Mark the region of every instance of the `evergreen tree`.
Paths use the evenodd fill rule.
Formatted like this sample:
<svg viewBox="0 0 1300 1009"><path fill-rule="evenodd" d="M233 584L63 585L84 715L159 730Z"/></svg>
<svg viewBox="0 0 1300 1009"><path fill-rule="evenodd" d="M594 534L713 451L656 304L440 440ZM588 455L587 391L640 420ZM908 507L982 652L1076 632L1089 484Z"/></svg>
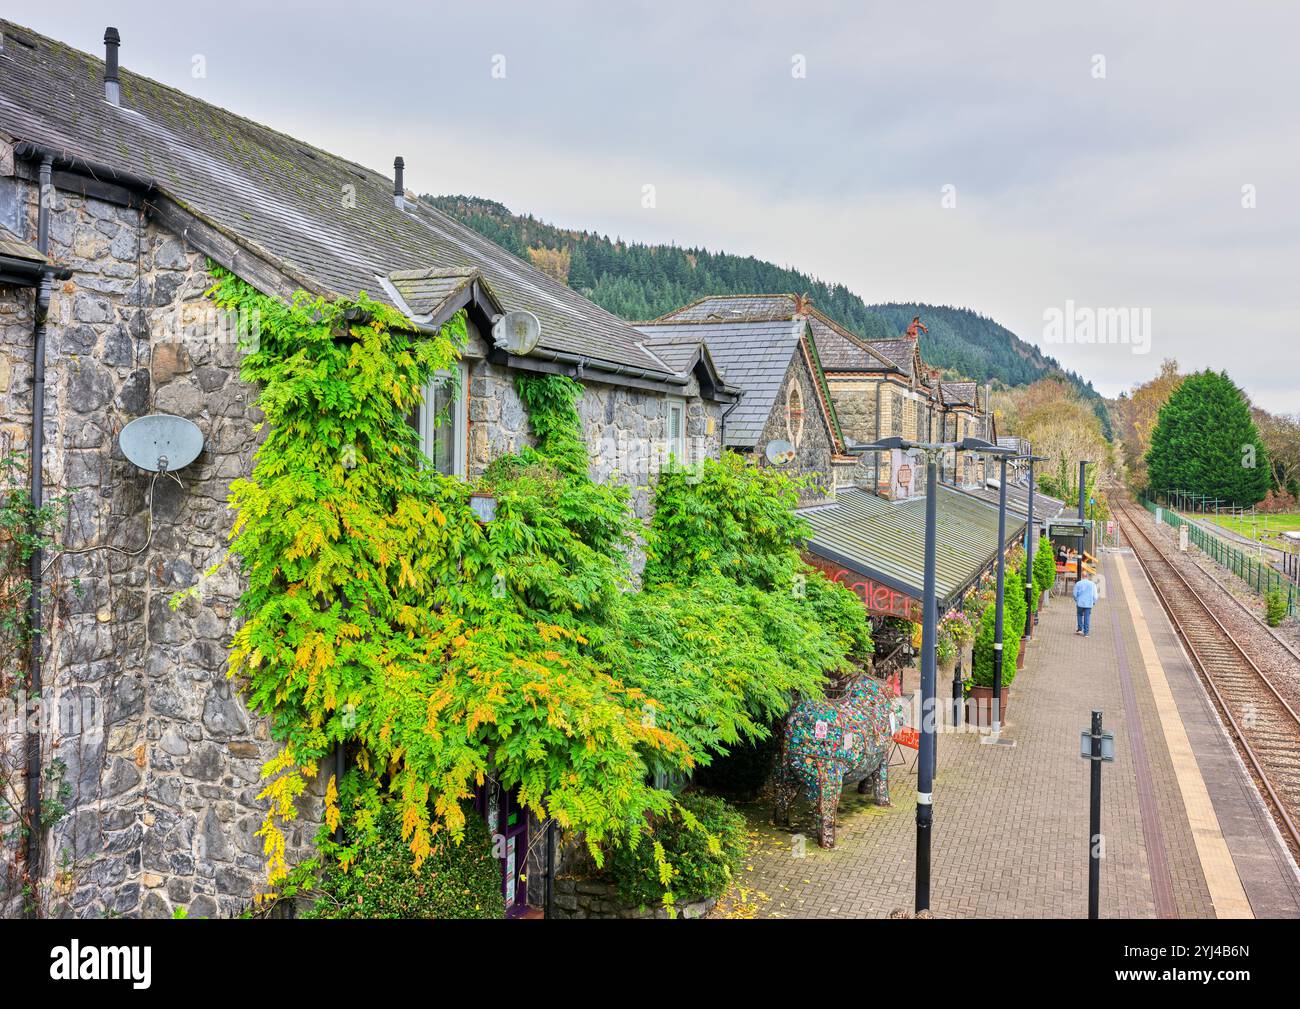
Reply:
<svg viewBox="0 0 1300 1009"><path fill-rule="evenodd" d="M1269 488L1270 472L1266 449L1256 427L1246 397L1225 373L1206 370L1187 377L1161 408L1146 459L1151 488L1158 491L1179 490L1248 506L1261 501Z"/></svg>

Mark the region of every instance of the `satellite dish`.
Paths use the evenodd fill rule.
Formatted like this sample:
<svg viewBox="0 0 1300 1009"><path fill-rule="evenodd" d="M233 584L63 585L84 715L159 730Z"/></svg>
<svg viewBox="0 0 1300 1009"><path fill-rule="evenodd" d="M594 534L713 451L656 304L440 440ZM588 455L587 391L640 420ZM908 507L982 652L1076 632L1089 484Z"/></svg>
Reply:
<svg viewBox="0 0 1300 1009"><path fill-rule="evenodd" d="M495 320L492 329L493 340L496 346L516 356L525 356L537 346L541 333L541 323L535 314L524 310L517 310L506 313Z"/></svg>
<svg viewBox="0 0 1300 1009"><path fill-rule="evenodd" d="M180 417L164 414L155 414L138 418L125 425L119 436L119 444L126 458L142 469L153 472L163 471L172 472L183 468L193 462L203 449L204 439L201 431L193 422Z"/></svg>
<svg viewBox="0 0 1300 1009"><path fill-rule="evenodd" d="M783 440L773 440L767 444L765 452L768 461L775 466L783 466L794 460L796 456L796 451L790 442Z"/></svg>

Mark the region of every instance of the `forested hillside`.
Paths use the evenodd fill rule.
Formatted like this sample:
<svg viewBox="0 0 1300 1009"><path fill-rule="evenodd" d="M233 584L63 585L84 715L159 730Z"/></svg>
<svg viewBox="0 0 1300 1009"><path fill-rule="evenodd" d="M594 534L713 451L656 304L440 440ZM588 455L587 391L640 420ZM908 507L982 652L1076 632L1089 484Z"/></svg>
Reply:
<svg viewBox="0 0 1300 1009"><path fill-rule="evenodd" d="M1061 376L1094 403L1108 436L1109 422L1103 401L1089 383L991 319L964 308L918 304L868 304L843 285L825 283L796 270L783 268L756 258L694 248L626 242L589 232L564 229L512 212L500 203L473 196L425 196L421 198L575 289L614 314L629 320L648 320L709 294L797 293L810 295L815 306L849 329L869 339L899 336L916 314L930 330L920 338L925 360L955 376L1019 387L1050 376Z"/></svg>

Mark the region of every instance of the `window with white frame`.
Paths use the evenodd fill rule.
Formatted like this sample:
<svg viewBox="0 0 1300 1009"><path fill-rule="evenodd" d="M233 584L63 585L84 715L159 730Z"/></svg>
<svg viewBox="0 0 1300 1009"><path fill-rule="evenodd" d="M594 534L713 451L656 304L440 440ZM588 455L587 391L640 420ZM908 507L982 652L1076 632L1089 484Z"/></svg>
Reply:
<svg viewBox="0 0 1300 1009"><path fill-rule="evenodd" d="M458 363L453 370L435 373L426 384L418 418L421 451L439 473L463 478L467 477L468 385L468 369L464 363Z"/></svg>
<svg viewBox="0 0 1300 1009"><path fill-rule="evenodd" d="M678 466L684 466L689 464L686 449L686 401L675 399L667 400L666 451L674 457Z"/></svg>

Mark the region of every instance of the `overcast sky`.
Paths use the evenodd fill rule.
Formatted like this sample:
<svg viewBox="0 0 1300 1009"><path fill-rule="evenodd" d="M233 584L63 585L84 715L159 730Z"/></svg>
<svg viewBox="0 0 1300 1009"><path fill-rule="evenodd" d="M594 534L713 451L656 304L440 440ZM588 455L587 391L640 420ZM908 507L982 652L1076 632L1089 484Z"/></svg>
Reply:
<svg viewBox="0 0 1300 1009"><path fill-rule="evenodd" d="M231 0L211 6L63 0L9 16L77 47L99 53L106 22L121 29L123 65L389 174L394 154L405 156L409 189L483 196L564 226L758 256L846 285L869 301L919 301L967 306L997 319L1112 395L1153 375L1165 356L1191 368L1226 368L1257 403L1271 410L1300 411L1297 293L1300 289L1300 63L1300 6L1283 3L902 3L520 2L293 4ZM1046 322L1070 303L1085 308L1150 310L1149 349L1122 343L1050 342ZM1056 331L1066 341L1087 335L1078 323ZM644 186L654 186L654 207L643 206Z"/></svg>

